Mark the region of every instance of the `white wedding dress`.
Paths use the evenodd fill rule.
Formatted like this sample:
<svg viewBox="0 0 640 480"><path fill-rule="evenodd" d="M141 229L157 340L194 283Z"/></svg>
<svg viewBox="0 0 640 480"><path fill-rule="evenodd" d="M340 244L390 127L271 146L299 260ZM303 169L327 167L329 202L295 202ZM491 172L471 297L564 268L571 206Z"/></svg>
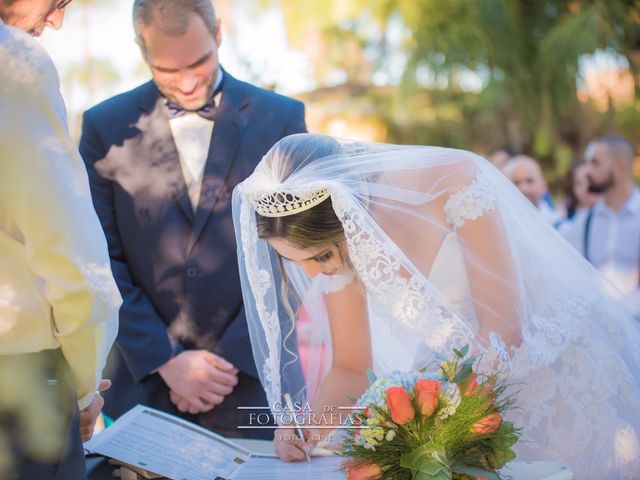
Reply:
<svg viewBox="0 0 640 480"><path fill-rule="evenodd" d="M524 433L516 448L519 460L553 460L569 466L579 479L640 479L640 327L602 292L600 276L540 216L536 209L498 172L484 160L468 152L430 147L405 147L343 142L337 153L309 161L310 153L323 149L328 137L302 135L285 138L268 153L252 176L234 190L234 214L245 304L254 353L269 402L273 404L294 385L287 382L300 358L286 346L298 322L282 313L280 291L282 276L274 253L257 234L255 212L246 195L274 191L303 191L320 186L330 190L333 210L341 223L354 276L306 277L301 268L285 264L287 281L312 325L306 361L306 389L296 393L311 399L331 359L331 338L324 295L341 289L357 277L366 295L374 371L379 374L422 368L466 344L482 355L480 369L500 369L516 395L516 407L508 416ZM503 340L515 329L523 340L516 348ZM295 167L296 149L303 150L307 160Z"/></svg>
<svg viewBox="0 0 640 480"><path fill-rule="evenodd" d="M509 419L524 430L516 449L519 460L553 460L570 466L578 479L640 479L640 399L638 395L639 373L629 371L623 352L632 352L637 332L632 328L627 337L618 324L606 323L594 311L589 320L590 328L574 339L553 362L543 366L522 364L531 353L538 357L544 355L545 346L540 346L541 351L517 354L510 360L508 382L516 396L517 409L510 411ZM403 316L402 309L412 310L422 303L422 312L428 312L429 296L420 299L412 298L417 289L406 285L403 291L393 287L398 284L398 275L369 277L368 302L374 358L374 373L383 374L396 370L407 371L438 363L436 356L450 356L453 338L458 346L465 337L470 343L478 326L470 291L464 256L456 232L452 231L446 235L435 257L427 279L447 300L451 308L464 318L464 323L446 321L441 324L442 332L431 331L428 338L420 338L406 323L396 321ZM448 210L449 222L459 227L469 218L469 211L451 206ZM353 278L323 277L324 293L335 291ZM387 265L385 270L398 272L399 268L392 258L375 249L376 253L375 263ZM580 311L580 301L575 297L570 303L555 312L560 316ZM525 336L521 350L535 349ZM495 369L495 363L489 360L484 364ZM536 290L535 282L529 289ZM372 258L363 261L372 264ZM397 330L406 328L406 334ZM463 190L461 196L470 193Z"/></svg>

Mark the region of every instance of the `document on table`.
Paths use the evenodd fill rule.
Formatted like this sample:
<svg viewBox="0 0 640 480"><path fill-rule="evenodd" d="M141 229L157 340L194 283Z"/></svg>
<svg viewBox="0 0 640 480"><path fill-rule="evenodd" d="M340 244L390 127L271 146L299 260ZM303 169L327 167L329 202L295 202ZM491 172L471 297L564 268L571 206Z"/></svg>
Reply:
<svg viewBox="0 0 640 480"><path fill-rule="evenodd" d="M333 457L320 457L312 458L310 463L305 461L292 463L287 463L283 462L278 459L268 458L250 458L232 477L233 480L332 480L344 480L344 474L339 470L343 459L334 455Z"/></svg>
<svg viewBox="0 0 640 480"><path fill-rule="evenodd" d="M286 463L238 444L201 427L174 416L139 404L122 416L116 422L85 444L85 450L89 453L98 453L126 464L176 480L214 480L218 478L240 480L287 480L343 479L344 475L339 470L342 458L337 457L314 458L312 462Z"/></svg>

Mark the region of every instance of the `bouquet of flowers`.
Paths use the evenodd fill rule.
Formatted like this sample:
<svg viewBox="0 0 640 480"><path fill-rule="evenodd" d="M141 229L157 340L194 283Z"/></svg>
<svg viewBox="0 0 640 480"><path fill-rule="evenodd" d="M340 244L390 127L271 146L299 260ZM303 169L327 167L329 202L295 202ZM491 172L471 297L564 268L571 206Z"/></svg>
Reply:
<svg viewBox="0 0 640 480"><path fill-rule="evenodd" d="M468 356L468 345L460 350L454 350L455 356L441 362L437 373L430 373L424 370L410 373L396 373L377 379L370 373L371 385L356 403L355 428L348 431L341 454L350 458L343 463L343 469L350 480L373 479L416 480L466 480L482 478L499 480L498 470L516 456L511 447L518 441L519 429L503 419L503 413L513 406L513 398L505 393L506 386L496 373L481 375L473 369L477 356Z"/></svg>

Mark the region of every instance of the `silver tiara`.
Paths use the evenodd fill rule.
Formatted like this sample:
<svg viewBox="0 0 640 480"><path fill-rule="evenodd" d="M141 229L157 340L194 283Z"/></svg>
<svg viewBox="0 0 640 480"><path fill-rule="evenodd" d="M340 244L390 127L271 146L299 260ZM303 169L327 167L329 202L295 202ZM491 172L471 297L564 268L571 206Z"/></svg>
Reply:
<svg viewBox="0 0 640 480"><path fill-rule="evenodd" d="M254 207L259 215L266 217L283 217L299 213L310 209L319 204L330 196L330 191L326 188L316 188L316 189L305 191L259 192L248 193L247 198Z"/></svg>

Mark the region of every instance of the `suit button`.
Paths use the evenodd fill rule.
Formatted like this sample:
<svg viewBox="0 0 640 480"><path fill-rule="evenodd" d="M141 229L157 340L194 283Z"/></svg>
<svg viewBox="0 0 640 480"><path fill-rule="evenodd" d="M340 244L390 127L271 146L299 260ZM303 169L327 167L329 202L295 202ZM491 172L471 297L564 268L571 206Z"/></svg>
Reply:
<svg viewBox="0 0 640 480"><path fill-rule="evenodd" d="M186 274L188 278L195 278L198 274L198 269L194 267L191 267L186 270Z"/></svg>

